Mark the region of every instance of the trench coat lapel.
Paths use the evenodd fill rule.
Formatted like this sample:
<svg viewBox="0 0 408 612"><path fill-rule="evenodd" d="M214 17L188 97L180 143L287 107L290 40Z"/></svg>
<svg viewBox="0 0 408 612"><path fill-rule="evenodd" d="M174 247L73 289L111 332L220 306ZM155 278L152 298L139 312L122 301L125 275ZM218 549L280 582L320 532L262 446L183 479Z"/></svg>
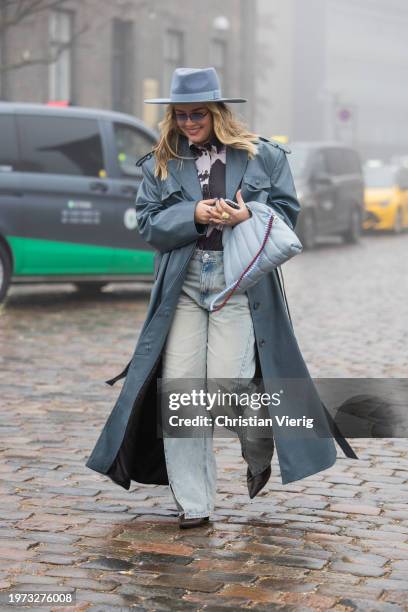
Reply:
<svg viewBox="0 0 408 612"><path fill-rule="evenodd" d="M194 159L188 145L188 140L182 137L180 151L182 155L191 159L175 160L171 160L168 165L170 173L177 182L182 186L184 191L193 199L202 199L202 191L198 177ZM226 197L234 200L238 189L242 180L248 161L248 155L246 151L226 146Z"/></svg>
<svg viewBox="0 0 408 612"><path fill-rule="evenodd" d="M246 151L230 147L227 147L226 156L226 197L235 201L236 191L238 190L248 162L248 155Z"/></svg>

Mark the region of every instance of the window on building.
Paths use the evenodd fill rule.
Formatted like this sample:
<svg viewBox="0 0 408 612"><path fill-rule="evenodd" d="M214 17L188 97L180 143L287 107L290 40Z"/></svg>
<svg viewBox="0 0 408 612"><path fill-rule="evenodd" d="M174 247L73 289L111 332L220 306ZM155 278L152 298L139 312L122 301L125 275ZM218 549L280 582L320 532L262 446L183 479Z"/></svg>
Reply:
<svg viewBox="0 0 408 612"><path fill-rule="evenodd" d="M184 65L184 38L182 32L175 30L167 30L164 41L164 67L163 90L163 96L168 97L170 90L171 80L174 70L178 67Z"/></svg>
<svg viewBox="0 0 408 612"><path fill-rule="evenodd" d="M133 113L133 87L134 79L133 68L134 64L133 59L134 52L133 41L133 22L119 19L113 19L112 44L112 108L122 112Z"/></svg>
<svg viewBox="0 0 408 612"><path fill-rule="evenodd" d="M73 13L69 11L58 11L50 11L49 22L49 42L50 54L52 58L57 58L49 66L49 100L72 100L72 66L73 62L72 58L73 54L72 44L73 32Z"/></svg>
<svg viewBox="0 0 408 612"><path fill-rule="evenodd" d="M154 143L146 134L134 127L123 123L114 123L114 129L115 141L119 166L124 174L129 175L141 175L141 169L135 166L136 161L141 157L150 151Z"/></svg>
<svg viewBox="0 0 408 612"><path fill-rule="evenodd" d="M23 171L31 172L99 177L105 168L98 124L97 120L80 118L32 115L19 115L17 119L22 161L21 165Z"/></svg>
<svg viewBox="0 0 408 612"><path fill-rule="evenodd" d="M226 81L226 42L222 40L217 39L213 39L210 44L211 44L210 52L211 64L216 70L219 77L220 83L223 89L227 88Z"/></svg>

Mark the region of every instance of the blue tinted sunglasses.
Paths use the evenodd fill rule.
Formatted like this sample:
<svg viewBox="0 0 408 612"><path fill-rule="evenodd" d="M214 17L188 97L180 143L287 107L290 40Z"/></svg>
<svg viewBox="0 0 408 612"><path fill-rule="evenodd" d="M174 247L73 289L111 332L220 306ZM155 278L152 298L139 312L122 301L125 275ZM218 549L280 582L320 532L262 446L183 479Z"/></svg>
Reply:
<svg viewBox="0 0 408 612"><path fill-rule="evenodd" d="M175 116L177 123L183 123L187 122L188 118L190 118L192 122L199 122L203 120L204 118L208 113L208 111L203 112L181 113L175 113Z"/></svg>

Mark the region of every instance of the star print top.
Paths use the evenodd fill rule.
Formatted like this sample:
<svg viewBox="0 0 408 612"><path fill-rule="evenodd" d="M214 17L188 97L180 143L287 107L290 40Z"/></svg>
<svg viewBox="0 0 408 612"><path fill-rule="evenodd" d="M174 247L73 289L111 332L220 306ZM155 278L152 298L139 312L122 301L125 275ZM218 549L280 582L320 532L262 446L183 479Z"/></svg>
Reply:
<svg viewBox="0 0 408 612"><path fill-rule="evenodd" d="M203 199L209 199L219 197L225 198L225 180L226 158L226 146L215 137L208 142L202 145L196 145L189 140L189 146L191 151L195 157L195 164L203 195ZM222 239L222 225L208 224L206 235L198 239L197 244L197 248L205 250L223 250Z"/></svg>

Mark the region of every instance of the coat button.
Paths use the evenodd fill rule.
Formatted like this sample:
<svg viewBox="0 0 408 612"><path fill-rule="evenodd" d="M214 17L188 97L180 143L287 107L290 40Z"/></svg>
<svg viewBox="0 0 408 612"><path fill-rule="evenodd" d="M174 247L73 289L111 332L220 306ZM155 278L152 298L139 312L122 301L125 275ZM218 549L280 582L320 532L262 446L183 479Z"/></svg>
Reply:
<svg viewBox="0 0 408 612"><path fill-rule="evenodd" d="M264 339L260 339L259 344L260 347L264 346L265 342L265 341Z"/></svg>
<svg viewBox="0 0 408 612"><path fill-rule="evenodd" d="M253 304L253 308L254 310L258 309L258 308L260 304L259 302L254 302Z"/></svg>

